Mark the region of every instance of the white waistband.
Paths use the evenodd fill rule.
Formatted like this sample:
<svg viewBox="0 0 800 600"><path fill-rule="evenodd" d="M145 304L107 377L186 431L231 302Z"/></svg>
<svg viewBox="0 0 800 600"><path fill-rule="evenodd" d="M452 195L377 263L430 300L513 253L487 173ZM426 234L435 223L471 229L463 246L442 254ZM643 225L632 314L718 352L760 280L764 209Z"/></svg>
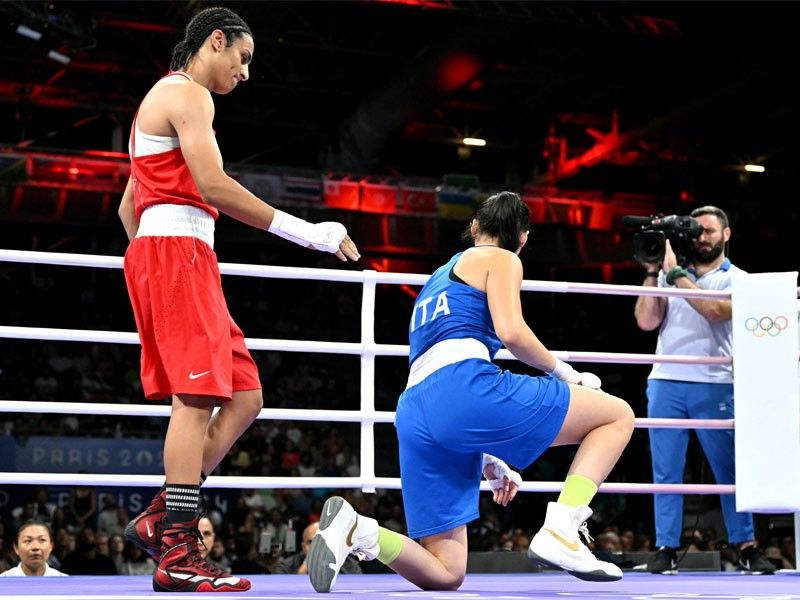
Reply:
<svg viewBox="0 0 800 600"><path fill-rule="evenodd" d="M213 249L214 245L214 218L206 211L197 207L189 205L167 204L156 204L145 209L141 216L136 237L155 236L190 236L199 239L207 244Z"/></svg>
<svg viewBox="0 0 800 600"><path fill-rule="evenodd" d="M472 358L476 358L488 361L490 360L488 348L481 342L473 338L464 338L462 339L448 339L437 343L415 359L411 366L407 385L407 389L419 383L432 373L451 364Z"/></svg>

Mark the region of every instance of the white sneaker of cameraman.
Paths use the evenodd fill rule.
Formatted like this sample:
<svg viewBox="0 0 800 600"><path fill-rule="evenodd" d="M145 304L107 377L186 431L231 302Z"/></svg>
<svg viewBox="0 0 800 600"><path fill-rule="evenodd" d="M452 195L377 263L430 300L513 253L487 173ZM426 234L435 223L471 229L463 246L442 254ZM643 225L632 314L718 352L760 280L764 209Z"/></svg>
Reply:
<svg viewBox="0 0 800 600"><path fill-rule="evenodd" d="M562 569L580 579L590 581L614 581L622 578L622 571L614 564L598 560L580 538L579 534L583 534L587 541L591 541L585 521L592 515L592 510L587 506L574 507L550 501L543 526L531 541L527 555L543 566Z"/></svg>
<svg viewBox="0 0 800 600"><path fill-rule="evenodd" d="M372 560L378 556L379 552L378 536L379 528L377 520L359 515L342 497L334 496L326 501L321 512L318 532L312 540L309 550L307 560L308 571L312 586L318 592L329 592L333 586L340 569L349 554L356 554L360 560Z"/></svg>

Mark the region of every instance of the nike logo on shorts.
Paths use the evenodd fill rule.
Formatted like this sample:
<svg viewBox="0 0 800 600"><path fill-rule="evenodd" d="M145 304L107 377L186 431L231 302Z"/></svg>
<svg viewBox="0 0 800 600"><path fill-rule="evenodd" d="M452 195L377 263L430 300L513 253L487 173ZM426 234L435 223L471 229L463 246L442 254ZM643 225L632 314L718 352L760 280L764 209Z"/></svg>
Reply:
<svg viewBox="0 0 800 600"><path fill-rule="evenodd" d="M189 377L190 380L194 380L209 374L211 373L211 369L206 371L195 374L193 371L190 372Z"/></svg>
<svg viewBox="0 0 800 600"><path fill-rule="evenodd" d="M148 521L145 521L147 530L148 536L152 538L154 534L153 533L150 526Z"/></svg>

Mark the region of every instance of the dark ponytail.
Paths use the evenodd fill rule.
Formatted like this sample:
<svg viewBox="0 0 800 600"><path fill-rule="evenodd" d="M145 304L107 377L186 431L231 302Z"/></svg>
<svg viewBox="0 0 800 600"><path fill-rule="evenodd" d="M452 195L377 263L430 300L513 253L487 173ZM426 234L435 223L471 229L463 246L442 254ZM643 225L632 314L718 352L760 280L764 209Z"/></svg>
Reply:
<svg viewBox="0 0 800 600"><path fill-rule="evenodd" d="M245 34L252 36L252 32L246 22L237 14L229 9L221 7L212 7L203 10L196 14L186 27L184 39L177 43L172 52L172 57L169 70L181 70L185 68L192 57L196 55L209 35L215 30L220 29L226 36L227 46L232 45L235 39Z"/></svg>
<svg viewBox="0 0 800 600"><path fill-rule="evenodd" d="M511 192L499 192L485 200L476 213L474 218L478 226L478 232L498 239L500 247L516 253L519 247L521 234L529 229L530 223L530 212L528 206L523 202L518 194ZM472 237L469 227L461 237L466 241L471 241Z"/></svg>

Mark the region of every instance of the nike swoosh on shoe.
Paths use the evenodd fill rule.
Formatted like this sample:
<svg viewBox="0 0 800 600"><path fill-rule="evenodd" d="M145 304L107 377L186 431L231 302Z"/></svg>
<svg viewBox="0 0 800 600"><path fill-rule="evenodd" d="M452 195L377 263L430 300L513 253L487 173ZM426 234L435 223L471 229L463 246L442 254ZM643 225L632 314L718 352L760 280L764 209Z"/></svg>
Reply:
<svg viewBox="0 0 800 600"><path fill-rule="evenodd" d="M553 536L556 540L568 549L573 552L577 552L579 549L579 544L576 540L571 542L556 532L548 528L544 529Z"/></svg>

